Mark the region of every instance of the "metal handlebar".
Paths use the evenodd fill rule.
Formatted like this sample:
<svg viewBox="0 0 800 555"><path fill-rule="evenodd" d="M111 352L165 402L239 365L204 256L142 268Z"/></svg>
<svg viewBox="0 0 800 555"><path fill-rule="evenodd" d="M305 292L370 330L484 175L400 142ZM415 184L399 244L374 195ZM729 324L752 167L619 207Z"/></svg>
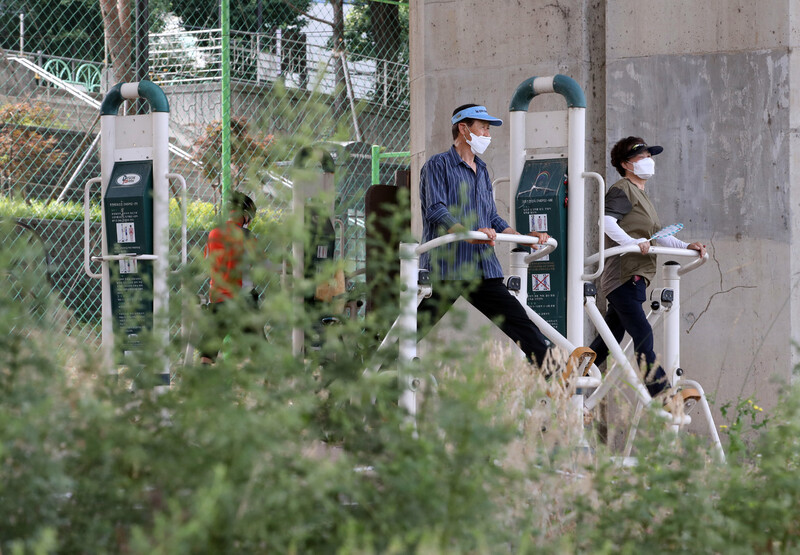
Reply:
<svg viewBox="0 0 800 555"><path fill-rule="evenodd" d="M556 239L550 238L537 250L525 256L523 260L525 264L529 264L534 261L544 257L549 254L556 249L558 245Z"/></svg>
<svg viewBox="0 0 800 555"><path fill-rule="evenodd" d="M91 247L90 242L90 235L91 231L90 226L90 186L95 183L101 183L102 179L99 177L89 179L85 184L84 189L84 271L90 278L98 279L102 278L102 274L95 273L91 270L90 261L90 251Z"/></svg>
<svg viewBox="0 0 800 555"><path fill-rule="evenodd" d="M181 231L181 263L185 266L188 260L187 251L187 204L188 200L187 195L187 185L185 179L180 174L174 173L167 173L165 177L169 180L178 180L181 186L182 197L181 204L181 218L182 222Z"/></svg>
<svg viewBox="0 0 800 555"><path fill-rule="evenodd" d="M103 256L91 256L91 261L102 262L128 260L148 260L150 261L159 259L157 255L148 254L120 253L122 254Z"/></svg>
<svg viewBox="0 0 800 555"><path fill-rule="evenodd" d="M115 255L97 256L91 256L90 251L90 185L103 182L101 177L96 177L88 180L84 187L84 270L87 275L96 279L102 278L102 274L91 272L90 261L101 262L132 259L145 260L154 260L158 258L156 255L124 253ZM180 182L182 194L181 217L182 221L181 236L181 262L185 266L188 258L187 251L187 187L185 179L180 174L169 173L165 176L170 180L175 179Z"/></svg>
<svg viewBox="0 0 800 555"><path fill-rule="evenodd" d="M599 173L593 172L584 172L582 177L595 179L598 184L599 190L598 198L599 218L598 222L599 232L599 248L598 252L600 256L597 269L593 274L582 274L581 279L585 281L592 281L601 275L604 270L605 258L603 255L605 248L605 231L604 227L605 199L605 183L603 178Z"/></svg>
<svg viewBox="0 0 800 555"><path fill-rule="evenodd" d="M678 274L681 275L693 270L705 263L708 259L707 253L701 258L698 251L687 249L654 246L650 248L648 255L664 255L680 257L696 258L694 260L679 270ZM641 253L638 244L623 246L619 246L604 250L603 254L605 259L612 256L628 253ZM585 260L586 265L596 263L600 257L600 253L595 253Z"/></svg>
<svg viewBox="0 0 800 555"><path fill-rule="evenodd" d="M464 240L489 240L488 235L482 232L474 231L447 234L433 239L416 247L415 251L418 255L422 254L442 245ZM505 242L529 245L535 245L539 244L539 238L526 235L500 233L495 236L495 242ZM538 251L526 257L526 261L531 257L539 258L553 251L559 245L555 239L551 238L544 243L544 247Z"/></svg>

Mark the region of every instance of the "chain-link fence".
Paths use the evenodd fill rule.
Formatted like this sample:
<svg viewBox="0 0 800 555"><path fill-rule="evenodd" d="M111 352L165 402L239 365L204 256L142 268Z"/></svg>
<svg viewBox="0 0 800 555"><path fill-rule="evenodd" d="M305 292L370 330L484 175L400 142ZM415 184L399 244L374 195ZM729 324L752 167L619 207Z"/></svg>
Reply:
<svg viewBox="0 0 800 555"><path fill-rule="evenodd" d="M82 341L95 341L99 332L100 284L86 275L83 268L83 188L88 179L99 175L99 103L113 83L149 79L161 85L170 103L171 170L186 176L191 201L218 208L226 172L222 172L223 102L230 106L230 180L224 188L256 190L262 207L279 202L278 188L285 185L295 148L314 141L335 141L338 179L337 211L346 254L357 268L363 264L364 193L370 184L370 146L374 143L394 152L408 150L408 5L386 0L318 1L306 0L236 0L225 15L220 4L190 0L119 2L115 0L6 0L0 4L2 58L0 62L0 219L17 219L37 232L51 257L53 288L71 315L72 335ZM206 231L200 222L188 221L196 242L201 242ZM92 223L92 244L99 245L99 220ZM392 169L405 166L401 158L395 165L381 169L387 182ZM20 226L12 235L2 241L19 241ZM99 189L91 191L92 205L99 203Z"/></svg>

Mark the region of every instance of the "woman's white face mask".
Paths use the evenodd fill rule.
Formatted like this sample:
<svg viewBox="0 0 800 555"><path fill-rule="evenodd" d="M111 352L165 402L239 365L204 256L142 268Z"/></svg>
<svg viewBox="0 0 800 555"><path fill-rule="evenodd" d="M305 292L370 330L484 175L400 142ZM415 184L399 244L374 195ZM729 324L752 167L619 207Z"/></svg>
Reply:
<svg viewBox="0 0 800 555"><path fill-rule="evenodd" d="M466 142L471 148L473 154L478 155L483 154L491 143L491 136L478 136L471 132L469 133L471 138L466 140Z"/></svg>
<svg viewBox="0 0 800 555"><path fill-rule="evenodd" d="M650 157L646 157L634 162L633 165L633 173L638 177L642 179L647 179L651 178L654 174L655 166L654 160Z"/></svg>

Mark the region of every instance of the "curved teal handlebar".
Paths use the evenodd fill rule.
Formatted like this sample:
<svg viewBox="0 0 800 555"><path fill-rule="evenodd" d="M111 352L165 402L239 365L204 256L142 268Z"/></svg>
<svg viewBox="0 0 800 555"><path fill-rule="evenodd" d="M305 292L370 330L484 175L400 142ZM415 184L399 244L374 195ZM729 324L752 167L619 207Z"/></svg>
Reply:
<svg viewBox="0 0 800 555"><path fill-rule="evenodd" d="M165 94L159 86L147 80L143 80L138 83L137 91L139 96L147 100L150 106L151 112L169 112L169 103ZM118 83L111 88L105 96L101 105L101 116L105 116L109 115L116 116L120 106L124 100L121 90L123 83Z"/></svg>
<svg viewBox="0 0 800 555"><path fill-rule="evenodd" d="M570 77L560 74L553 76L553 91L562 95L570 108L586 108L586 101L584 92L578 83ZM538 94L534 88L534 82L538 77L531 77L520 84L515 91L512 97L509 109L510 112L519 111L528 111L529 105L534 96Z"/></svg>

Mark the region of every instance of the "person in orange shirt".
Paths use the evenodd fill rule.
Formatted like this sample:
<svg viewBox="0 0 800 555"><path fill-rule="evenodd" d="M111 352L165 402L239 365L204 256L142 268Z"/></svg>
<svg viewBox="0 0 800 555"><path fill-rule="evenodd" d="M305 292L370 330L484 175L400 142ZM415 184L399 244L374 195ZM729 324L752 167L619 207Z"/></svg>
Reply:
<svg viewBox="0 0 800 555"><path fill-rule="evenodd" d="M248 227L256 214L256 205L250 197L239 192L233 192L230 201L230 211L228 221L210 231L204 255L210 262L209 307L212 317L203 336L200 350L202 363L210 364L215 361L227 331L225 319L218 316L223 303L240 298L252 307L257 307L258 294L253 288L248 269L253 255L254 240Z"/></svg>

